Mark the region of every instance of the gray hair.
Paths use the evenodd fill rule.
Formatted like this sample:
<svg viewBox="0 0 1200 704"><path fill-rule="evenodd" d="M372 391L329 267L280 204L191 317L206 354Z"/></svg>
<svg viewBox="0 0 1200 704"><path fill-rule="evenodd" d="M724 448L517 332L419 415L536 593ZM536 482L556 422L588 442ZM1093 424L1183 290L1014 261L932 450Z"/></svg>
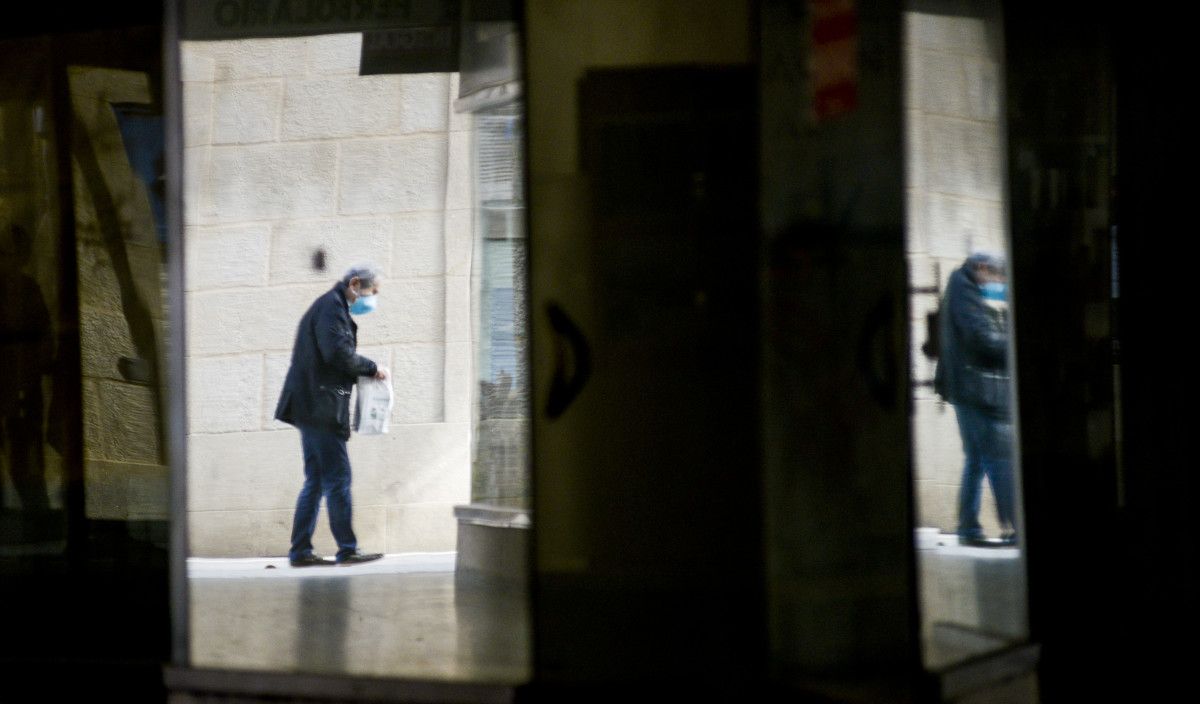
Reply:
<svg viewBox="0 0 1200 704"><path fill-rule="evenodd" d="M1007 264L1005 256L998 252L991 250L976 250L968 256L965 263L972 268L976 268L983 267L1001 273L1005 273L1007 268Z"/></svg>
<svg viewBox="0 0 1200 704"><path fill-rule="evenodd" d="M373 267L367 266L355 266L348 270L342 278L342 285L348 285L353 278L360 278L360 284L368 288L374 285L378 277L377 273Z"/></svg>

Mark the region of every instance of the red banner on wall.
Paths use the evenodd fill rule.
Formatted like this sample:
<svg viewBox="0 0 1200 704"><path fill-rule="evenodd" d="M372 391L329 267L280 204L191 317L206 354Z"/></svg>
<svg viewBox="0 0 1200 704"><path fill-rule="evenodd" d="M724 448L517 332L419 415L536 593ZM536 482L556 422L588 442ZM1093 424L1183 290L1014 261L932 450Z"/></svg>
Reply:
<svg viewBox="0 0 1200 704"><path fill-rule="evenodd" d="M853 111L858 105L858 20L855 0L808 0L809 16L809 71L812 94L812 105L815 121L819 123Z"/></svg>

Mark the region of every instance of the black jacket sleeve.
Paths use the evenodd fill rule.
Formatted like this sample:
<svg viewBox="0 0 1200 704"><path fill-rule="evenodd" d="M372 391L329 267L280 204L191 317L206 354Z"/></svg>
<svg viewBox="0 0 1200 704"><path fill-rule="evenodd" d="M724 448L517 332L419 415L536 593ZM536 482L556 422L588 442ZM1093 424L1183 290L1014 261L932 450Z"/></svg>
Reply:
<svg viewBox="0 0 1200 704"><path fill-rule="evenodd" d="M317 345L322 361L347 376L373 376L377 370L375 362L356 353L354 334L346 311L340 309L335 305L325 305L318 310L314 322Z"/></svg>

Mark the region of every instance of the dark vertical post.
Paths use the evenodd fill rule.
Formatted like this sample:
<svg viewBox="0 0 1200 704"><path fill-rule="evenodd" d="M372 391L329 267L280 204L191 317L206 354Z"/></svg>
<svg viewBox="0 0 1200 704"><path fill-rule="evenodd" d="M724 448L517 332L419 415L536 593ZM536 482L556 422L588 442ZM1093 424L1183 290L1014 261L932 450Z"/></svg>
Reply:
<svg viewBox="0 0 1200 704"><path fill-rule="evenodd" d="M55 380L55 393L62 393L63 437L64 505L67 523L67 559L72 573L79 574L87 570L89 532L86 521L84 462L84 435L78 273L72 150L72 117L67 70L67 39L60 35L52 39L51 83L58 189L60 243L59 341L58 376Z"/></svg>
<svg viewBox="0 0 1200 704"><path fill-rule="evenodd" d="M186 342L183 243L183 190L182 87L180 71L180 5L178 0L166 0L164 10L163 55L163 75L165 155L166 172L168 317L167 374L170 390L168 412L168 457L171 481L170 508L170 546L169 569L172 628L172 661L179 666L190 662L187 566L188 546L186 476L187 409L186 394Z"/></svg>

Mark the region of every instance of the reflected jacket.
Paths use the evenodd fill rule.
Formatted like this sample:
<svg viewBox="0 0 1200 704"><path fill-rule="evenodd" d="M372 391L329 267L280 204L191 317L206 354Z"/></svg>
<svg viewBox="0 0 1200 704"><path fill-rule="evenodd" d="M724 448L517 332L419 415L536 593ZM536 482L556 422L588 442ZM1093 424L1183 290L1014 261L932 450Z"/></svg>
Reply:
<svg viewBox="0 0 1200 704"><path fill-rule="evenodd" d="M934 381L935 391L951 404L972 406L997 417L1007 417L1009 413L1009 375L1007 361L1007 322L989 308L983 297L981 289L964 265L952 273L942 300L938 317L940 349Z"/></svg>
<svg viewBox="0 0 1200 704"><path fill-rule="evenodd" d="M339 281L332 289L315 300L299 322L290 365L275 414L276 419L297 426L308 426L335 432L345 440L350 438L350 418L349 407L351 391L359 376L373 376L377 370L376 363L356 353L357 326L351 318L342 285Z"/></svg>

